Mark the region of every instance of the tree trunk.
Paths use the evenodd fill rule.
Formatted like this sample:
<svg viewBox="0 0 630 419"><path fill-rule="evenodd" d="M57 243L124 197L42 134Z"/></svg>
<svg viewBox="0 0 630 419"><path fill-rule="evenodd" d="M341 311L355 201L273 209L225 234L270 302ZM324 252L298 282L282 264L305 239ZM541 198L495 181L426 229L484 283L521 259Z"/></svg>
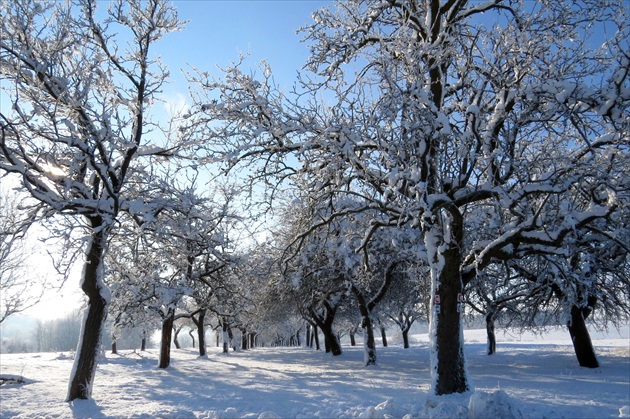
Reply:
<svg viewBox="0 0 630 419"><path fill-rule="evenodd" d="M193 329L189 329L188 333L191 338L192 342L192 348L194 349L196 346L195 339L193 331Z"/></svg>
<svg viewBox="0 0 630 419"><path fill-rule="evenodd" d="M234 343L234 337L233 332L231 328L229 322L227 325L227 329L229 340L229 346L233 349L231 350L236 351L236 347Z"/></svg>
<svg viewBox="0 0 630 419"><path fill-rule="evenodd" d="M409 342L408 333L410 329L409 327L406 327L401 330L403 341L403 346L406 350L407 349L410 347Z"/></svg>
<svg viewBox="0 0 630 419"><path fill-rule="evenodd" d="M162 324L161 343L159 364L159 368L167 368L170 364L170 351L172 340L174 320L175 314L174 310L169 310L168 317L164 320Z"/></svg>
<svg viewBox="0 0 630 419"><path fill-rule="evenodd" d="M90 219L92 230L92 236L86 254L86 261L84 267L81 287L88 300L70 379L66 401L72 401L76 399L90 399L97 364L97 359L107 316L107 310L110 296L109 291L103 282L104 266L103 258L105 250L107 234L107 228L102 228L102 219L95 217Z"/></svg>
<svg viewBox="0 0 630 419"><path fill-rule="evenodd" d="M198 314L198 317L196 322L197 332L199 351L199 356L202 357L206 356L205 330L205 324L204 326L206 311L205 309L201 309Z"/></svg>
<svg viewBox="0 0 630 419"><path fill-rule="evenodd" d="M373 324L371 317L370 309L363 293L358 288L353 285L352 290L358 305L361 318L361 326L363 330L364 350L364 362L365 366L376 365L377 361Z"/></svg>
<svg viewBox="0 0 630 419"><path fill-rule="evenodd" d="M495 321L495 308L489 308L485 318L486 322L487 339L488 347L488 355L493 355L496 351Z"/></svg>
<svg viewBox="0 0 630 419"><path fill-rule="evenodd" d="M223 318L222 325L222 331L223 349L223 353L228 353L229 351L229 343L228 326L227 321Z"/></svg>
<svg viewBox="0 0 630 419"><path fill-rule="evenodd" d="M354 330L350 330L349 333L350 341L352 347L356 346L355 334Z"/></svg>
<svg viewBox="0 0 630 419"><path fill-rule="evenodd" d="M338 338L333 330L333 323L337 307L324 302L324 309L323 314L319 314L311 308L310 312L313 322L317 325L324 335L324 340L326 353L332 353L333 356L337 356L342 354L341 346ZM319 343L316 330L316 343Z"/></svg>
<svg viewBox="0 0 630 419"><path fill-rule="evenodd" d="M182 327L178 327L174 328L174 337L173 342L175 345L176 349L181 349L181 346L178 339L180 333L182 329Z"/></svg>
<svg viewBox="0 0 630 419"><path fill-rule="evenodd" d="M582 308L573 305L571 309L571 319L567 324L579 365L588 368L598 368L599 364L595 352L588 330L586 326L585 319L589 316L592 309L590 307Z"/></svg>
<svg viewBox="0 0 630 419"><path fill-rule="evenodd" d="M370 317L369 313L362 316L362 325L364 337L364 362L365 366L376 365L377 361L374 332L373 329L373 324Z"/></svg>
<svg viewBox="0 0 630 419"><path fill-rule="evenodd" d="M242 328L240 329L241 333L241 349L243 350L247 350L248 348L248 344L247 333L246 329Z"/></svg>
<svg viewBox="0 0 630 419"><path fill-rule="evenodd" d="M113 354L117 354L117 349L116 336L112 335L112 339L111 352Z"/></svg>
<svg viewBox="0 0 630 419"><path fill-rule="evenodd" d="M312 347L311 331L311 327L308 323L306 326L306 347Z"/></svg>
<svg viewBox="0 0 630 419"><path fill-rule="evenodd" d="M320 342L319 337L319 331L317 326L314 326L313 329L313 337L315 344L315 349L317 350L321 350Z"/></svg>
<svg viewBox="0 0 630 419"><path fill-rule="evenodd" d="M332 353L333 356L337 356L342 354L342 350L338 339L332 328L332 321L330 324L326 324L320 325L320 329L321 329L325 339L325 345L326 353Z"/></svg>
<svg viewBox="0 0 630 419"><path fill-rule="evenodd" d="M433 304L431 314L430 338L431 342L431 362L438 365L431 365L432 381L435 394L440 395L465 392L469 390L469 386L466 374L463 346L463 333L460 314L460 297L463 287L460 269L461 263L461 255L459 247L463 233L461 216L457 213L457 209L452 209L444 223L451 221L450 231L453 237L446 239L441 234L449 234L447 226L433 225L430 230L425 232L425 241L427 245L429 265L431 269Z"/></svg>
<svg viewBox="0 0 630 419"><path fill-rule="evenodd" d="M145 351L146 349L146 333L144 330L143 333L141 343L141 351Z"/></svg>
<svg viewBox="0 0 630 419"><path fill-rule="evenodd" d="M383 324L380 325L380 330L382 341L383 347L387 347L388 345L387 337L386 334L386 330Z"/></svg>

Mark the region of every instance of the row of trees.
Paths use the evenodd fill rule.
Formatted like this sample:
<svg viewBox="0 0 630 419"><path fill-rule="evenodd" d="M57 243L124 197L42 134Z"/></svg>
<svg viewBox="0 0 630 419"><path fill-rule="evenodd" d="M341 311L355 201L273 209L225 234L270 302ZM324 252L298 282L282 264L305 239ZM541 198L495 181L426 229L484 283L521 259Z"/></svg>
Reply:
<svg viewBox="0 0 630 419"><path fill-rule="evenodd" d="M193 135L209 140L208 153L226 162L228 169L247 164L273 188L297 177L308 191L321 191L321 202L333 203L325 224L359 211L348 197L358 198L362 211L378 211L382 216L365 229L363 249L377 227L406 225L419 233L424 250L416 254L416 263L425 262L430 272L432 294L431 327L433 388L438 395L470 390L463 351L461 304L465 286L493 277L482 273L495 265L508 264L510 277L527 278L564 298L577 351L589 346L584 320L610 274L597 260L600 238L606 249L627 258L627 233L629 112L628 78L630 71L627 10L619 3L582 2L578 4L488 1L478 4L462 0L364 1L342 2L314 13L314 23L302 30L311 46L311 57L295 94L288 95L274 85L271 69L263 67L259 80L239 64L229 68L219 82L201 73L193 81L198 85ZM608 36L603 43L591 36L593 25ZM583 365L595 365L579 357Z"/></svg>
<svg viewBox="0 0 630 419"><path fill-rule="evenodd" d="M462 0L344 0L313 14L314 24L302 29L312 53L293 93L285 93L273 84L272 70L265 66L259 79L240 63L228 68L220 81L200 71L191 75L193 110L164 124L148 118L168 74L153 51L161 36L184 27L173 8L163 0L114 2L103 15L94 0L80 0L70 3L12 2L1 17L0 70L4 97L11 103L0 111L0 171L17 175L37 204L29 208L25 226L40 220L48 224L52 237L65 244L57 266L63 272L80 253L85 254L81 284L87 303L67 399L89 398L109 311L114 342L130 327L162 328L160 367L168 367L174 321L187 318L196 326L202 356L206 323L220 327L226 351L235 328L248 343L256 336L269 342L295 339L304 322L321 330L330 353L341 354L335 319L348 318L349 333L361 328L365 341L366 365L375 364L374 323L389 318L405 330L418 317L429 315L433 357L431 369L436 395L470 390L463 351L462 317L466 304L486 316L489 333L499 312L518 313L521 322L557 312L566 318L581 366L597 366L584 321L599 302L604 320L628 316L628 168L630 117L628 21L623 4L585 1L583 5L492 0L479 4ZM243 246L237 239L237 224L247 221L236 206L243 202L262 203L262 210L274 210L278 224L263 245ZM216 180L211 188L201 175L216 162L227 173L240 173L238 188ZM594 25L608 36L603 40L590 36Z"/></svg>

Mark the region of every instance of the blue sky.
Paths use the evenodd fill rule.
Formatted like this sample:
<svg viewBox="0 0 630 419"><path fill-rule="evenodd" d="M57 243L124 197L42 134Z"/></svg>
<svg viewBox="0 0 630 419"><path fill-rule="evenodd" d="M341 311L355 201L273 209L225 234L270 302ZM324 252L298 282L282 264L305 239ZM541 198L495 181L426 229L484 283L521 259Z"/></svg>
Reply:
<svg viewBox="0 0 630 419"><path fill-rule="evenodd" d="M172 83L164 89L168 97L177 93L186 94L187 86L179 68L187 69L191 65L203 70L218 74L217 65L224 67L237 60L240 54L250 54L246 64L248 68L254 69L261 60L266 59L271 66L276 82L281 86L290 87L295 79L296 73L304 64L309 54L308 46L301 41L303 34L295 34L299 28L312 22L311 16L312 12L324 6L331 5L333 1L313 0L290 0L278 1L256 0L178 0L173 2L180 19L189 21L184 31L169 34L156 45L156 53L160 55L171 72Z"/></svg>

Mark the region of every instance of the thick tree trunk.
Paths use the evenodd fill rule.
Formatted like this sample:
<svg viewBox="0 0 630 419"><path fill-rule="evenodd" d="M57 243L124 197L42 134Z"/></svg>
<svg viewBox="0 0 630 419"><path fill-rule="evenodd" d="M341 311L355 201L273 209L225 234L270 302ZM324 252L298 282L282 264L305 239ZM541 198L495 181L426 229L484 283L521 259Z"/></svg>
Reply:
<svg viewBox="0 0 630 419"><path fill-rule="evenodd" d="M362 315L362 326L364 338L364 362L365 366L376 365L377 363L377 358L373 328L373 324L369 315Z"/></svg>
<svg viewBox="0 0 630 419"><path fill-rule="evenodd" d="M495 323L494 319L495 315L495 311L494 308L489 308L485 318L486 322L487 339L488 349L488 355L493 355L496 351L496 346Z"/></svg>
<svg viewBox="0 0 630 419"><path fill-rule="evenodd" d="M364 362L365 366L376 365L377 361L373 324L371 317L370 309L364 295L358 288L353 285L352 290L358 305L361 318L361 326L363 331L364 347Z"/></svg>
<svg viewBox="0 0 630 419"><path fill-rule="evenodd" d="M311 317L316 325L317 325L324 335L325 353L332 353L333 356L337 356L342 354L341 346L338 338L333 329L333 324L337 306L334 306L324 301L324 310L322 315L318 314L315 310L311 309ZM316 330L316 343L319 343Z"/></svg>
<svg viewBox="0 0 630 419"><path fill-rule="evenodd" d="M406 327L401 330L403 341L403 346L406 350L407 349L410 347L409 342L408 333L410 329L411 328Z"/></svg>
<svg viewBox="0 0 630 419"><path fill-rule="evenodd" d="M438 395L467 392L469 388L466 372L463 345L463 333L461 321L461 295L463 287L460 269L461 263L461 256L459 245L463 233L461 219L454 210L450 214L458 218L451 220L451 228L452 237L445 239L441 234L448 234L446 227L439 225L435 225L424 235L427 246L429 262L432 274L433 303L431 313L431 326L430 331L432 360L431 370L434 392Z"/></svg>
<svg viewBox="0 0 630 419"><path fill-rule="evenodd" d="M332 353L334 357L342 354L341 347L339 343L339 339L337 339L337 334L333 331L332 324L332 318L325 321L320 327L324 336L324 344L326 348L326 353Z"/></svg>
<svg viewBox="0 0 630 419"><path fill-rule="evenodd" d="M241 349L243 350L247 350L248 348L248 342L247 333L246 329L242 328L240 329L241 333Z"/></svg>
<svg viewBox="0 0 630 419"><path fill-rule="evenodd" d="M111 352L113 354L117 354L117 349L116 336L112 335L112 339Z"/></svg>
<svg viewBox="0 0 630 419"><path fill-rule="evenodd" d="M354 330L350 330L349 333L350 341L352 347L356 346L355 334Z"/></svg>
<svg viewBox="0 0 630 419"><path fill-rule="evenodd" d="M161 339L161 343L159 364L159 368L167 368L170 364L170 352L172 340L174 320L175 314L174 310L170 310L168 316L164 319L162 324Z"/></svg>
<svg viewBox="0 0 630 419"><path fill-rule="evenodd" d="M571 309L571 319L567 324L579 365L588 368L598 368L599 364L595 352L585 321L592 309L588 307L581 309L574 305Z"/></svg>
<svg viewBox="0 0 630 419"><path fill-rule="evenodd" d="M90 399L97 364L97 359L107 316L107 309L110 296L109 291L103 282L104 266L103 258L105 250L107 234L107 228L102 228L102 220L98 217L90 219L93 232L86 254L86 261L84 267L81 287L88 300L70 379L66 401L72 401L76 399Z"/></svg>
<svg viewBox="0 0 630 419"><path fill-rule="evenodd" d="M342 350L339 339L338 338L336 334L332 333L326 337L329 339L329 343L330 353L334 356L338 356L342 354Z"/></svg>
<svg viewBox="0 0 630 419"><path fill-rule="evenodd" d="M146 331L143 331L142 334L141 347L141 351L145 351L146 349Z"/></svg>
<svg viewBox="0 0 630 419"><path fill-rule="evenodd" d="M319 326L324 335L325 341L325 353L332 353L333 356L337 356L342 354L342 350L338 339L332 328L332 322L329 323L331 324L325 323Z"/></svg>
<svg viewBox="0 0 630 419"><path fill-rule="evenodd" d="M312 347L311 331L311 327L308 323L306 326L306 346L308 347Z"/></svg>

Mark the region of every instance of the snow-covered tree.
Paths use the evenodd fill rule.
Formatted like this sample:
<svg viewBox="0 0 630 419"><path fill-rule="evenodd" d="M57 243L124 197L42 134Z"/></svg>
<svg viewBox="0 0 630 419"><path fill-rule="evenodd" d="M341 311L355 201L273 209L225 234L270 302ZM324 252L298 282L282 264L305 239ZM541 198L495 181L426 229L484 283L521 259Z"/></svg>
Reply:
<svg viewBox="0 0 630 419"><path fill-rule="evenodd" d="M162 0L119 2L110 3L106 14L97 12L97 1L81 0L74 2L51 2L13 1L4 5L0 23L0 73L2 77L3 103L0 118L0 170L20 174L25 190L46 206L50 213L61 213L73 216L87 239L85 246L85 262L81 286L87 297L88 304L67 395L68 400L89 398L96 370L96 360L106 319L109 293L103 281L104 261L108 238L120 212L134 209L133 203L126 199L127 184L136 162L146 154L173 154L165 151L166 141L150 148L147 133L151 128L148 112L168 74L153 54L153 46L164 34L182 28L175 11Z"/></svg>
<svg viewBox="0 0 630 419"><path fill-rule="evenodd" d="M430 272L426 263L420 263L403 260L395 266L393 271L394 281L379 311L379 316L387 318L397 326L401 332L404 348L409 348L409 332L414 323L418 320L428 321L432 304L431 295Z"/></svg>
<svg viewBox="0 0 630 419"><path fill-rule="evenodd" d="M31 223L28 216L29 211L21 204L19 195L1 187L0 192L0 290L0 324L11 315L24 311L39 302L46 284L40 281L34 282L27 274L27 255L33 250L27 248L26 231Z"/></svg>
<svg viewBox="0 0 630 419"><path fill-rule="evenodd" d="M630 312L628 301L630 286L630 279L628 275L628 248L619 241L615 240L601 229L592 228L589 232L577 231L565 253L560 255L535 255L516 261L510 261L509 266L514 273L530 283L530 288L536 291L529 296L532 301L530 311L538 306L552 308L552 319L561 321L567 325L579 364L584 367L597 368L599 364L586 324L587 319L597 312L600 326L610 323L617 324L628 319Z"/></svg>
<svg viewBox="0 0 630 419"><path fill-rule="evenodd" d="M197 180L199 173L191 169L180 171L166 168L166 173L159 176L154 172L136 193L144 195L145 216L141 219L127 217L121 227L115 231L110 248L109 279L114 295L114 304L117 320L138 316L144 319L147 309L162 319L162 334L160 368L166 368L170 363L170 350L174 321L183 317L190 319L197 327L200 345L200 355L205 356L205 314L217 289L224 286L220 273L230 262L229 258L234 246L228 237L231 226L237 219L231 211L233 192L228 188L205 194L199 193Z"/></svg>
<svg viewBox="0 0 630 419"><path fill-rule="evenodd" d="M488 355L496 353L496 340L495 329L496 321L502 317L506 319L503 323L504 327L510 325L523 327L534 324L533 320L539 311L539 301L535 298L544 292L542 287L538 287L511 270L507 263L498 263L489 266L471 282L467 284L466 293L466 305L478 314L482 315L485 321L487 335Z"/></svg>
<svg viewBox="0 0 630 419"><path fill-rule="evenodd" d="M628 15L621 2L582 1L579 5L562 2L529 2L493 0L479 3L462 0L354 0L339 2L314 14L314 23L304 30L312 51L299 95L289 96L274 86L270 68L263 66L260 78L236 65L227 69L223 80L216 81L199 73L198 123L207 117L211 122L201 134L208 140L208 146L231 167L245 163L273 186L299 172L315 191L324 187L333 194L361 195L389 217L391 223L415 225L423 235L432 281L433 302L431 325L433 391L440 395L470 390L465 365L460 307L464 285L493 262L533 253L558 253L570 232L609 218L618 206L615 160L628 152L630 58L628 54ZM469 225L485 222L468 216L475 207L502 207L508 211L487 239L476 240ZM588 199L574 204L568 201L549 213L549 200L572 190Z"/></svg>

